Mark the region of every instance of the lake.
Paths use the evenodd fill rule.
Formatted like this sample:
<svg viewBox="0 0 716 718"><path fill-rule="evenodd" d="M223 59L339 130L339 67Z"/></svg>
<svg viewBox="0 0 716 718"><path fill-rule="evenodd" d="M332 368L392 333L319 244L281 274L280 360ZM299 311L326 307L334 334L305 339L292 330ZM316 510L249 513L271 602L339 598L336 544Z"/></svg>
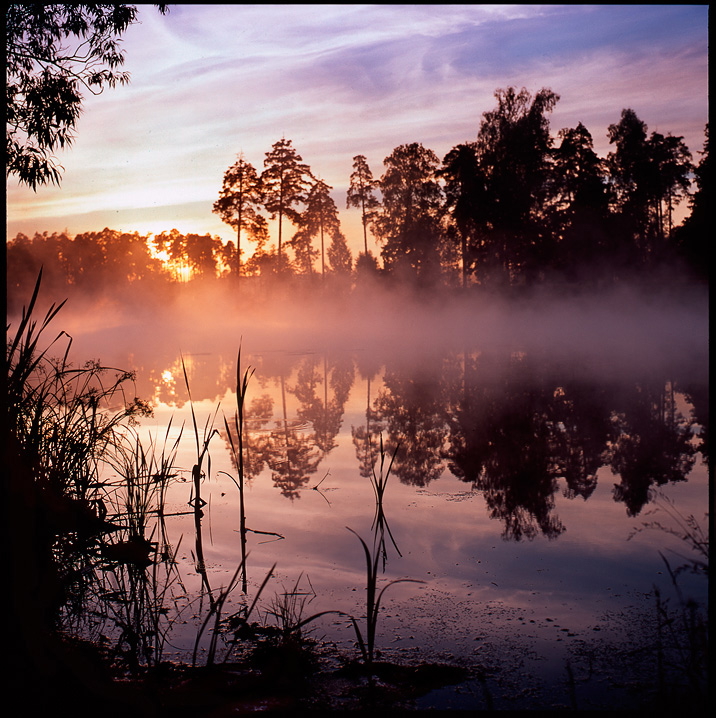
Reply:
<svg viewBox="0 0 716 718"><path fill-rule="evenodd" d="M305 595L304 615L333 610L305 627L323 644L359 656L355 630L346 615L365 621L366 558L358 534L372 551L375 536L383 540L377 575L379 589L400 578L384 592L374 641L382 661L442 661L477 669L481 678L427 693L415 706L465 709L639 707L645 690L654 690L657 669L671 682L687 681L682 665L658 664L659 606L680 615L682 602L669 573L696 556L678 534L682 518L693 516L706 532L710 482L704 457L708 425L708 311L705 297L695 291L672 294L623 290L568 297L532 293L508 300L489 295L417 299L399 294L350 296L280 293L260 302L249 291L229 297L201 289L160 307L136 297L133 305L69 303L55 322L72 336L72 356L136 371L137 394L154 405L154 416L141 422L142 440L171 443L182 431L176 462L179 472L166 497L167 542L175 554L181 581L171 585L172 603L181 612L164 649L166 658L190 660L205 607L199 597L205 580L216 593L229 584L242 559L237 465L232 455L239 347L241 376L250 367L243 428L248 600L237 585L225 602L226 617L251 601L274 563L275 571L262 592L256 617L297 584ZM191 470L197 459L192 409L200 437L211 436L202 482L201 549L197 546ZM706 606L707 577L683 571L676 581L682 597ZM381 441L386 481L377 535L373 470L380 477ZM661 657L673 658L681 644L669 647L663 638ZM210 650L208 629L200 643L200 656ZM207 572L196 571L199 549Z"/></svg>

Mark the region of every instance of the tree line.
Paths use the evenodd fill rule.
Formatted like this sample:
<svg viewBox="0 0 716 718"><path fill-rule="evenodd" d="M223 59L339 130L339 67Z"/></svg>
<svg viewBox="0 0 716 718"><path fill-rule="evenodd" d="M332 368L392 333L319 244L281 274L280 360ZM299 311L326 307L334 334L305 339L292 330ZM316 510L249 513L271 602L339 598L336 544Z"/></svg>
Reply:
<svg viewBox="0 0 716 718"><path fill-rule="evenodd" d="M225 243L215 235L182 234L175 229L151 237L106 229L69 238L66 234L18 235L8 243L8 266L13 285L28 283L42 263L72 285L152 279L175 280L290 275L351 278L379 275L418 286L455 285L503 286L529 284L553 277L582 282L590 276L612 281L679 260L705 278L704 260L706 219L705 198L710 186L708 126L701 161L696 165L682 137L649 131L632 109L624 109L618 122L608 126L607 135L613 148L604 159L595 154L592 135L582 123L551 136L548 117L560 97L545 87L534 94L511 87L495 91L496 107L483 114L476 140L456 145L442 159L419 142L397 146L383 161L383 174L376 180L364 155L354 156L345 205L360 210L364 248L354 261L342 229L331 186L315 175L287 138L280 139L266 153L261 173L241 154L226 171L213 211L235 231L235 239ZM692 211L683 224L676 227L673 212L685 200ZM276 222L277 242L269 242L269 219ZM380 250L375 254L369 247L369 234Z"/></svg>

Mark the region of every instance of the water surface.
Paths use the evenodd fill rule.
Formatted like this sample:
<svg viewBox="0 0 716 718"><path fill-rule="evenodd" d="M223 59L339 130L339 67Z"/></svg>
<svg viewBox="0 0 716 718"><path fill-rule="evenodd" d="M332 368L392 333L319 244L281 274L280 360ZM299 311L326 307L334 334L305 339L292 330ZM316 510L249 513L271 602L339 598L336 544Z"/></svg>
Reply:
<svg viewBox="0 0 716 718"><path fill-rule="evenodd" d="M171 419L173 436L184 426L178 462L182 470L169 495L170 511L185 513L192 495L191 468L196 459L190 407L200 428L215 426L201 491L205 502L202 541L208 579L216 588L226 585L241 560L237 474L224 424L236 411L236 361L241 346L241 370L253 368L246 403L246 521L249 528L247 571L251 595L275 562L275 576L265 590L265 599L300 582L312 596L307 612L339 610L357 617L364 614L365 560L356 532L372 545L376 500L369 475L379 469L381 440L387 462L395 455L382 507L390 530L379 575L381 586L396 578L418 579L393 585L385 593L376 643L383 656L397 660L445 660L483 668L495 707L607 706L635 699L628 690L653 669L652 654L637 647L651 640L656 615L654 587L677 602L664 557L675 569L690 549L667 531L644 527L651 520L673 525L668 509L706 523L708 483L704 452L708 418L706 306L698 296L686 300L624 292L588 298L465 299L408 304L397 298L281 300L269 307L248 301L222 302L207 294L166 310L137 308L130 313L113 306L88 316L68 306L67 323L75 354L136 371L138 394L154 402L155 416L143 422L142 436L162 437ZM173 517L168 525L188 596L201 593L192 514ZM484 686L476 684L427 696L423 706L486 707ZM334 615L313 623L314 636L356 652L354 631L345 617ZM189 619L166 654L185 659L193 647L196 623ZM703 576L681 575L682 591L705 605L707 586ZM227 603L227 614L245 601L237 589ZM633 658L608 675L627 653Z"/></svg>

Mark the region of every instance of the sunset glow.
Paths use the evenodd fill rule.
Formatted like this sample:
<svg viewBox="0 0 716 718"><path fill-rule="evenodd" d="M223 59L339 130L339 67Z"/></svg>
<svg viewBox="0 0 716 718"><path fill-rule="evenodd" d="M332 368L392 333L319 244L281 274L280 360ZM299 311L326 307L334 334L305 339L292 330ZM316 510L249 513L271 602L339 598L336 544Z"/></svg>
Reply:
<svg viewBox="0 0 716 718"><path fill-rule="evenodd" d="M153 6L140 6L139 23L127 29L123 43L131 84L86 97L74 145L57 157L65 169L61 187L40 187L36 194L10 178L7 183L7 234L68 231L72 234L109 228L145 234L173 229L233 239L233 230L211 211L225 171L240 151L260 171L266 151L281 137L289 138L313 171L331 185L345 234L355 254L361 247L361 232L356 209L344 209L352 157L363 153L378 177L383 159L400 143L421 142L442 158L455 144L475 139L482 113L492 108L497 87L550 88L561 97L550 119L552 135L581 121L593 134L596 152L604 157L610 149L605 131L625 107L632 107L651 130L683 136L696 161L703 145L707 111L707 49L708 5L627 5L172 5L168 14L162 17Z"/></svg>

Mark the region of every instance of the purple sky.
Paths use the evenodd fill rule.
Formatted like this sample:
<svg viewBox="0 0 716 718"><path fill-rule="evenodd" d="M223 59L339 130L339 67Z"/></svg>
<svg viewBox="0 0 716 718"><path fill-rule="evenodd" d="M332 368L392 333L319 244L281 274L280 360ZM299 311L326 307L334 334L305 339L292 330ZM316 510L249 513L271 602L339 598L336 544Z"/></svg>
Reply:
<svg viewBox="0 0 716 718"><path fill-rule="evenodd" d="M260 171L271 144L286 136L315 174L330 184L350 246L356 251L363 245L356 211L344 209L353 155L365 154L376 179L383 173L383 160L398 145L418 141L442 158L455 144L475 139L483 112L493 109L496 88L525 87L532 93L546 86L562 97L550 117L552 134L581 122L591 131L599 155L608 153L607 126L619 120L622 109L630 106L651 130L682 136L698 162L707 116L708 5L173 5L164 17L151 5L143 5L123 44L132 83L86 99L74 146L57 157L65 169L61 188L43 187L35 193L10 178L7 183L7 236L68 230L72 234L105 228L146 233L173 229L232 238L234 232L211 212L225 173L240 151Z"/></svg>

